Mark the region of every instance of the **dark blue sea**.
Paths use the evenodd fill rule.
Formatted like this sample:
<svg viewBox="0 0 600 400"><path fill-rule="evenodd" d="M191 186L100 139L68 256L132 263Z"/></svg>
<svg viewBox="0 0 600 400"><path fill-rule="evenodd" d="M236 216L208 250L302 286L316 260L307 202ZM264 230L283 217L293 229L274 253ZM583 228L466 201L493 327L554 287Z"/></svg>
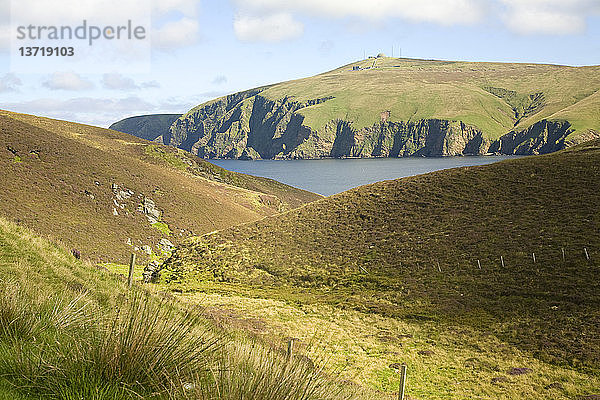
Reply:
<svg viewBox="0 0 600 400"><path fill-rule="evenodd" d="M418 157L396 158L354 159L291 160L259 160L253 161L231 160L208 160L213 163L229 170L274 179L292 186L328 196L359 186L380 181L416 175L444 169L467 166L484 165L515 157L516 156L466 156L462 157L450 157L430 158Z"/></svg>

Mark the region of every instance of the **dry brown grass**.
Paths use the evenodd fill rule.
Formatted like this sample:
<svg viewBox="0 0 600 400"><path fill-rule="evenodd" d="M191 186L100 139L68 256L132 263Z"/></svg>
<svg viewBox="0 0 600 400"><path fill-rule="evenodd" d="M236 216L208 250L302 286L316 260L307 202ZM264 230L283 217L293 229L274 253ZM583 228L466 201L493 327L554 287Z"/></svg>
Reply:
<svg viewBox="0 0 600 400"><path fill-rule="evenodd" d="M315 199L319 196L265 179L230 173L207 163L212 172L203 177L194 169L182 170L164 160L148 156L147 146L163 149L166 155L175 150L114 131L78 124L21 114L2 112L0 116L0 186L0 214L81 251L85 258L97 261L125 261L132 250L126 243L129 237L138 248L145 244L154 247L160 238L166 236L150 225L145 217L136 211L142 195L152 198L163 215L163 220L174 233L167 237L175 243L193 233L199 234L258 219L278 212L281 206L292 207ZM113 183L136 192L127 211L118 209L119 215L113 216L113 194L111 188ZM220 182L214 179L222 174L231 177L235 182ZM204 166L205 162L186 155L190 160ZM277 201L261 201L261 196L268 196ZM17 155L21 162L14 162Z"/></svg>

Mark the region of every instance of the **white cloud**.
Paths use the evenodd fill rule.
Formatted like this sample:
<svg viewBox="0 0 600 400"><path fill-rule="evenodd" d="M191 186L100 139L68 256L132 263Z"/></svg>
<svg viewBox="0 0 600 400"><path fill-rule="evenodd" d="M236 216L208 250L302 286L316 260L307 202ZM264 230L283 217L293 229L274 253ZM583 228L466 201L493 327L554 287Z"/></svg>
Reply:
<svg viewBox="0 0 600 400"><path fill-rule="evenodd" d="M452 25L479 22L485 14L487 0L380 0L376 1L360 0L305 0L301 1L293 0L235 0L236 4L243 10L251 10L264 13L301 13L319 17L332 18L359 17L359 18L375 20L391 18L401 18L416 21L422 21L439 23L445 25Z"/></svg>
<svg viewBox="0 0 600 400"><path fill-rule="evenodd" d="M21 86L22 84L21 80L14 74L12 73L7 73L1 78L0 79L0 92L5 92L16 91L18 86Z"/></svg>
<svg viewBox="0 0 600 400"><path fill-rule="evenodd" d="M160 88L161 86L159 82L155 80L150 81L142 82L140 85L141 88Z"/></svg>
<svg viewBox="0 0 600 400"><path fill-rule="evenodd" d="M162 50L169 50L174 48L187 46L196 43L199 37L199 25L197 20L188 17L184 17L175 21L169 21L162 26L153 30L152 37L152 46Z"/></svg>
<svg viewBox="0 0 600 400"><path fill-rule="evenodd" d="M42 85L52 90L67 90L76 91L90 89L94 86L90 81L83 78L76 73L72 72L56 72L47 79Z"/></svg>
<svg viewBox="0 0 600 400"><path fill-rule="evenodd" d="M197 0L153 0L153 12L159 14L167 14L174 11L180 12L184 15L189 16L195 16L197 12L199 1Z"/></svg>
<svg viewBox="0 0 600 400"><path fill-rule="evenodd" d="M513 31L523 34L553 34L558 35L582 33L586 27L586 18L592 15L600 15L600 2L597 0L500 0L505 7L505 12L504 17L506 25Z"/></svg>
<svg viewBox="0 0 600 400"><path fill-rule="evenodd" d="M242 41L251 42L263 41L266 42L278 42L295 38L302 35L304 28L303 24L295 20L290 13L283 12L261 16L253 16L242 14L238 14L234 20L233 26L236 37Z"/></svg>
<svg viewBox="0 0 600 400"><path fill-rule="evenodd" d="M197 98L200 99L195 103L197 104L201 103L209 99L213 99L221 97L229 93L227 92L216 90L210 90L212 91L201 92L197 94Z"/></svg>
<svg viewBox="0 0 600 400"><path fill-rule="evenodd" d="M91 124L99 126L107 126L125 116L154 113L182 113L191 108L192 104L177 102L173 99L154 104L137 96L129 96L120 99L106 98L80 97L62 100L54 98L43 98L20 102L5 104L1 108L18 112L28 113L71 121Z"/></svg>
<svg viewBox="0 0 600 400"><path fill-rule="evenodd" d="M11 18L19 20L25 20L32 23L60 24L77 22L80 23L82 18L88 19L90 23L116 23L126 18L134 19L149 18L152 7L147 0L60 0L60 5L57 5L55 1L41 0L12 0L11 5Z"/></svg>
<svg viewBox="0 0 600 400"><path fill-rule="evenodd" d="M0 52L8 51L10 46L10 3L7 1L0 1Z"/></svg>
<svg viewBox="0 0 600 400"><path fill-rule="evenodd" d="M0 25L0 51L5 52L9 50L10 46L10 27L7 25Z"/></svg>
<svg viewBox="0 0 600 400"><path fill-rule="evenodd" d="M350 18L369 23L391 19L401 19L414 22L427 22L447 26L483 23L489 17L501 18L507 29L524 34L570 34L584 32L587 18L594 15L600 15L600 0L380 0L376 1L358 0L234 0L242 15L290 15L289 19L300 14L329 19L337 19ZM257 24L248 24L257 32L249 37L255 37L260 41L260 30ZM239 22L239 18L234 21L234 29Z"/></svg>
<svg viewBox="0 0 600 400"><path fill-rule="evenodd" d="M81 24L82 18L87 18L89 23L100 24L118 24L127 19L133 19L137 23L144 25L150 23L151 17L157 24L152 27L152 34L153 44L159 49L166 49L194 44L197 40L199 29L197 18L200 1L196 0L80 0L60 0L60 7L55 2L46 0L12 0L12 11L11 0L0 0L0 51L7 50L10 45L10 22L8 18L12 14L13 21L17 21L47 25Z"/></svg>
<svg viewBox="0 0 600 400"><path fill-rule="evenodd" d="M125 109L132 110L151 110L156 107L148 102L136 96L131 96L120 99L81 97L62 100L58 100L55 98L44 98L31 100L18 103L8 104L6 108L13 109L17 109L36 114L46 114L50 112L62 111L86 114L90 114L108 112L113 112Z"/></svg>
<svg viewBox="0 0 600 400"><path fill-rule="evenodd" d="M195 44L199 38L199 25L197 19L199 4L199 0L154 0L153 7L154 23L152 33L152 46L158 50L167 51Z"/></svg>
<svg viewBox="0 0 600 400"><path fill-rule="evenodd" d="M102 83L103 87L107 89L118 90L132 90L139 89L139 86L135 83L133 79L124 76L119 73L116 73L108 73L103 75L102 79Z"/></svg>

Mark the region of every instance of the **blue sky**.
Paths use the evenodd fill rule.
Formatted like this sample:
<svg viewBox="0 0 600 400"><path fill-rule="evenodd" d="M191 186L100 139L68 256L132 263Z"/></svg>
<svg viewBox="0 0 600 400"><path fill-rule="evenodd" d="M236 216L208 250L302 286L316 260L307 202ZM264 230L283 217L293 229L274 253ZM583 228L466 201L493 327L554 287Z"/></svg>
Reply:
<svg viewBox="0 0 600 400"><path fill-rule="evenodd" d="M221 95L265 84L310 76L380 52L398 56L401 48L402 57L478 61L553 63L571 65L600 65L600 0L379 0L367 1L345 0L199 0L157 0L152 9L152 46L149 73L127 73L109 68L91 73L66 69L33 74L10 70L10 34L8 0L0 0L0 43L0 108L104 126L129 115L164 112L181 113L196 105ZM41 1L41 13L47 15L68 9L75 0Z"/></svg>

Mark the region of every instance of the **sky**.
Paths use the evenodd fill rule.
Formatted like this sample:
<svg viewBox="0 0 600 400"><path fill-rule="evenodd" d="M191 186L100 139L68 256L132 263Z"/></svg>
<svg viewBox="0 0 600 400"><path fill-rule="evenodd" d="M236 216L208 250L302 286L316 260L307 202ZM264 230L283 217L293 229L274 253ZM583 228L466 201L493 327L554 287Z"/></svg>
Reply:
<svg viewBox="0 0 600 400"><path fill-rule="evenodd" d="M0 0L0 108L106 127L127 116L158 113L184 113L194 106L223 95L262 85L311 76L378 53L413 58L474 61L548 63L578 66L600 64L600 0L256 0L118 0L114 6L107 5L109 0L12 0ZM141 23L147 28L147 47L118 51L131 57L120 64L98 61L89 56L87 65L64 62L47 66L41 57L21 57L15 51L15 21L66 21L69 17L78 18L74 11L85 2L91 3L85 14L90 21L109 21L116 13ZM85 48L101 53L116 41L108 42Z"/></svg>

